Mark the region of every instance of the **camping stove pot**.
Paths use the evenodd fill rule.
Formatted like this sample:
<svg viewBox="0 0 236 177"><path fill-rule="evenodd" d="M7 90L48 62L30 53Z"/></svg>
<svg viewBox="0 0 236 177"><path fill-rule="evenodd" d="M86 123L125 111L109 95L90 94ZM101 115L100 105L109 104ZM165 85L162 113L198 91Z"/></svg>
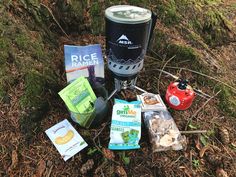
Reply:
<svg viewBox="0 0 236 177"><path fill-rule="evenodd" d="M178 110L184 110L188 109L191 105L196 95L194 92L194 91L190 85L188 85L188 81L186 80L178 80L177 82L173 82L168 86L165 97L166 101L171 108Z"/></svg>
<svg viewBox="0 0 236 177"><path fill-rule="evenodd" d="M113 72L115 79L115 83L117 80L124 83L123 87L127 87L127 82L125 81L133 80L133 84L135 84L137 74L143 67L144 58L148 45L150 37L155 25L154 19L151 11L150 10L139 7L127 5L118 5L116 6L112 6L106 9L105 13L106 25L106 53L108 57L108 68ZM120 85L121 88L117 88L120 86L116 84L116 88L119 92L123 85Z"/></svg>

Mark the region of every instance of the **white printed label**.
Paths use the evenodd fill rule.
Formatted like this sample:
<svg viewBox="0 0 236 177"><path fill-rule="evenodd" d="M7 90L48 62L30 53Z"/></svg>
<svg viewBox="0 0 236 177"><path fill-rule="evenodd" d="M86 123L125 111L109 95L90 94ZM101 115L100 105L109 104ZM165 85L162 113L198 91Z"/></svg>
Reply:
<svg viewBox="0 0 236 177"><path fill-rule="evenodd" d="M180 101L178 97L174 96L171 96L169 99L170 103L174 105L175 106L179 106L180 105Z"/></svg>

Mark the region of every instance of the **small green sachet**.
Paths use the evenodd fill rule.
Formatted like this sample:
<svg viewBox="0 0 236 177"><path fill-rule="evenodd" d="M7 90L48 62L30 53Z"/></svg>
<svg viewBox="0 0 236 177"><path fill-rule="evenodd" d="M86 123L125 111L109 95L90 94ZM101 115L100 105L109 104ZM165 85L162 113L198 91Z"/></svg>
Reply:
<svg viewBox="0 0 236 177"><path fill-rule="evenodd" d="M85 77L80 77L74 81L62 90L59 93L60 97L62 98L65 103L71 114L71 118L82 126L88 128L91 124L94 119L95 115L95 112L94 103L96 99L96 96L93 91L88 81Z"/></svg>

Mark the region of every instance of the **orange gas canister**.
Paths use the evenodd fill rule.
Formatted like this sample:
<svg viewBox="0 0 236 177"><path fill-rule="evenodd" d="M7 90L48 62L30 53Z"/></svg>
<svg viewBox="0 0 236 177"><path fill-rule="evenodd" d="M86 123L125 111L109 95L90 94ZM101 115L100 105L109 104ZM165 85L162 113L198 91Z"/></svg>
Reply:
<svg viewBox="0 0 236 177"><path fill-rule="evenodd" d="M188 109L191 105L196 95L194 92L193 88L189 85L187 80L179 80L175 82L173 82L168 86L165 97L166 101L171 108L178 110L184 110Z"/></svg>

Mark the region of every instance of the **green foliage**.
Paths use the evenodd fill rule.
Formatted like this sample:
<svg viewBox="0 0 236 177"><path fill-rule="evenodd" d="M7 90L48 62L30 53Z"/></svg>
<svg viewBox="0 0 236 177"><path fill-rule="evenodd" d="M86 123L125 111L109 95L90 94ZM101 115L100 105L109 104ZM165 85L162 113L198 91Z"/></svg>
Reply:
<svg viewBox="0 0 236 177"><path fill-rule="evenodd" d="M129 165L130 161L130 157L126 156L125 151L123 151L121 155L122 160L125 165Z"/></svg>
<svg viewBox="0 0 236 177"><path fill-rule="evenodd" d="M205 136L203 135L201 135L200 138L201 143L205 146L209 143L208 142Z"/></svg>
<svg viewBox="0 0 236 177"><path fill-rule="evenodd" d="M92 155L98 151L99 150L95 147L92 147L88 149L87 155Z"/></svg>
<svg viewBox="0 0 236 177"><path fill-rule="evenodd" d="M190 122L188 126L189 128L197 130L195 129L198 129L198 127L194 125Z"/></svg>
<svg viewBox="0 0 236 177"><path fill-rule="evenodd" d="M198 159L194 159L193 158L192 163L195 168L199 168L200 166L200 161Z"/></svg>

